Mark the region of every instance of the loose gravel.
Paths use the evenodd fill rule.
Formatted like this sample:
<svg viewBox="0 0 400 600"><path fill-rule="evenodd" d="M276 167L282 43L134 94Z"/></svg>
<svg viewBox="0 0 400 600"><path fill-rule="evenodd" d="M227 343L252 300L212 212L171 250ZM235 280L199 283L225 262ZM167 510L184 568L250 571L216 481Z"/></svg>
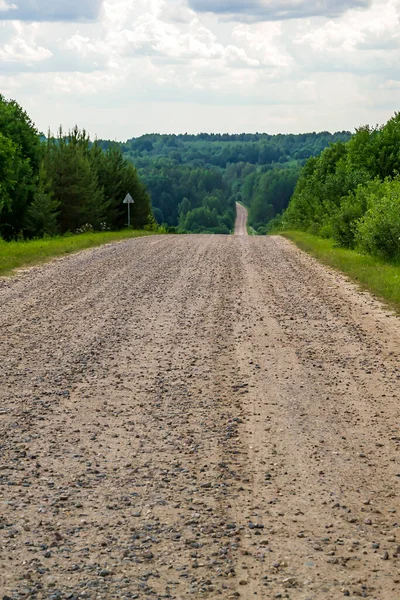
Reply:
<svg viewBox="0 0 400 600"><path fill-rule="evenodd" d="M3 600L126 599L240 598L335 599L349 596L383 600L400 599L399 464L400 321L366 293L361 293L343 277L324 268L282 238L204 235L151 237L112 244L37 267L0 282L0 596Z"/></svg>

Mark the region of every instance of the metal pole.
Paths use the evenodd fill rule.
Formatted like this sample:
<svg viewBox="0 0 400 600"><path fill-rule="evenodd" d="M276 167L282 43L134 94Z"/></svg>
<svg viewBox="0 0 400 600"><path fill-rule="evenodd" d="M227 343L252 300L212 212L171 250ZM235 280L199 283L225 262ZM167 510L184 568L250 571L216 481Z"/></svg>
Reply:
<svg viewBox="0 0 400 600"><path fill-rule="evenodd" d="M130 203L128 203L128 229L130 226Z"/></svg>

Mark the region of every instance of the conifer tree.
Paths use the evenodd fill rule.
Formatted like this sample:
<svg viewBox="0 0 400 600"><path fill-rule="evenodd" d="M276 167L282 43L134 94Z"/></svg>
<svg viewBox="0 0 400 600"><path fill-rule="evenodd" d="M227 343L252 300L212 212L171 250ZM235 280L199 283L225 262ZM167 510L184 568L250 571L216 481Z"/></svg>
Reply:
<svg viewBox="0 0 400 600"><path fill-rule="evenodd" d="M29 237L42 237L45 235L56 235L59 231L58 221L60 202L55 199L51 190L51 184L42 165L39 174L39 181L34 196L33 201L27 209L26 224L26 230Z"/></svg>
<svg viewBox="0 0 400 600"><path fill-rule="evenodd" d="M90 161L87 148L87 139L85 133L79 134L77 128L64 137L61 127L56 140L49 137L45 157L45 167L51 182L51 190L54 197L60 203L59 223L61 232L74 231L86 224L92 225L94 229L99 229L101 222L105 219L107 208L101 188L99 187L97 175Z"/></svg>

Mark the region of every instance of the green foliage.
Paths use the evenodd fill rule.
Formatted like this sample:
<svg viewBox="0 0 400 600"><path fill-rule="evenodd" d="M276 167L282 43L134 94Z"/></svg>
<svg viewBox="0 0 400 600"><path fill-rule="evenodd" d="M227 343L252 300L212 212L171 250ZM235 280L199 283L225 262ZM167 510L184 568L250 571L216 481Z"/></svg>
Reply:
<svg viewBox="0 0 400 600"><path fill-rule="evenodd" d="M354 193L353 191L347 196L343 198L338 210L331 219L332 233L332 237L340 247L355 248L357 228L360 220L366 212L368 205L379 192L381 187L381 182L377 179L364 185L359 185Z"/></svg>
<svg viewBox="0 0 400 600"><path fill-rule="evenodd" d="M100 223L105 220L109 205L98 182L97 173L90 160L89 141L85 132L81 132L76 128L65 136L61 128L56 139L48 137L44 155L44 166L49 176L52 194L60 203L59 225L61 233L69 231L74 232L84 224L89 222L96 229L100 229Z"/></svg>
<svg viewBox="0 0 400 600"><path fill-rule="evenodd" d="M180 208L179 228L181 230L193 233L214 233L229 234L233 227L236 212L234 200L227 198L222 192L213 194L207 194L204 198L201 206L192 209L189 201L185 197L179 206Z"/></svg>
<svg viewBox="0 0 400 600"><path fill-rule="evenodd" d="M269 221L265 227L265 234L271 234L269 233L279 232L282 228L283 227L282 216L283 215L279 214Z"/></svg>
<svg viewBox="0 0 400 600"><path fill-rule="evenodd" d="M125 226L127 219L127 208L122 202L129 191L135 203L131 207L131 222L135 228L139 229L151 222L152 211L150 197L135 168L130 161L125 160L121 148L116 144L110 145L104 152L100 145L97 141L87 151L89 160L97 178L98 186L102 191L105 218L107 223L119 228Z"/></svg>
<svg viewBox="0 0 400 600"><path fill-rule="evenodd" d="M26 226L28 237L34 237L53 236L59 233L58 221L60 202L54 198L46 173L42 167L39 174L39 182L34 194L33 200L27 209L26 222Z"/></svg>
<svg viewBox="0 0 400 600"><path fill-rule="evenodd" d="M340 142L324 150L320 156L309 160L303 170L284 218L285 222L291 226L295 226L301 229L309 229L317 233L339 210L342 199L347 196L356 189L358 185L367 182L367 176L365 171L352 169L348 167L348 147Z"/></svg>
<svg viewBox="0 0 400 600"><path fill-rule="evenodd" d="M127 221L127 211L122 202L128 191L135 201L130 210L133 227L153 229L165 223L165 230L175 228L186 231L228 233L233 229L235 217L235 201L242 201L249 207L250 223L261 232L265 232L267 222L286 208L298 176L298 169L307 158L316 156L332 142L344 143L350 139L349 132L291 135L248 134L146 135L122 144L101 140L92 143L85 131L76 127L65 135L61 128L57 135L41 142L37 131L26 113L16 102L6 100L0 94L0 233L6 240L50 234L56 230L62 233L79 231L88 224L96 230L123 227ZM396 123L387 135L386 145L372 151L371 165L378 152L387 171L395 158L385 147L397 139L398 129ZM362 137L354 152L354 160L365 151ZM338 182L326 180L326 186L333 189ZM39 172L40 164L44 170L45 181ZM365 132L364 138L374 137L370 132ZM346 195L352 187L343 185Z"/></svg>
<svg viewBox="0 0 400 600"><path fill-rule="evenodd" d="M323 151L320 156L309 159L303 169L288 208L283 215L283 227L302 229L323 237L332 237L339 246L358 249L374 256L393 261L400 260L400 180L398 174L400 170L400 113L396 114L386 125L374 128L367 126L358 129L352 139L345 144L340 142Z"/></svg>
<svg viewBox="0 0 400 600"><path fill-rule="evenodd" d="M125 167L121 176L122 186L123 190L128 190L134 200L134 203L131 208L131 222L134 228L141 229L147 224L153 225L154 221L150 197L144 184L139 177L136 169L130 162L125 162ZM120 211L118 223L121 223L126 217L126 212L123 218ZM123 205L125 210L127 206Z"/></svg>
<svg viewBox="0 0 400 600"><path fill-rule="evenodd" d="M324 132L298 135L238 134L161 135L153 134L130 140L120 146L137 168L150 193L158 224L164 222L170 227L190 227L189 231L229 231L233 229L235 216L234 201L242 201L250 207L255 201L249 217L261 228L278 212L286 208L297 178L297 168L310 156L316 155L333 141L350 139L350 133L340 132L334 135ZM109 149L112 143L104 140L97 143L104 149ZM216 220L214 209L222 220ZM286 169L290 170L287 176L283 175ZM208 210L193 211L202 207Z"/></svg>
<svg viewBox="0 0 400 600"><path fill-rule="evenodd" d="M253 227L257 232L263 234L267 231L266 226L276 215L280 213L286 208L293 193L299 174L298 168L289 167L285 169L279 168L264 172L260 171L255 171L245 179L243 192L242 193L244 201L249 207L249 225Z"/></svg>
<svg viewBox="0 0 400 600"><path fill-rule="evenodd" d="M338 132L334 134L324 132L294 135L244 134L226 134L170 135L148 134L139 138L134 138L123 144L123 151L130 154L139 168L146 166L151 162L161 158L176 163L198 167L217 167L224 169L230 164L236 164L241 162L256 165L263 165L277 163L283 164L293 160L297 161L318 155L321 151L332 143L339 140L345 142L351 138L349 132ZM110 146L110 141L101 141L102 146L106 147Z"/></svg>
<svg viewBox="0 0 400 600"><path fill-rule="evenodd" d="M37 130L27 114L18 103L13 100L7 101L0 93L0 132L6 137L12 140L18 149L20 156L28 160L34 172L39 168L39 139Z"/></svg>
<svg viewBox="0 0 400 600"><path fill-rule="evenodd" d="M13 141L0 133L0 216L3 211L10 210L12 202L12 191L16 183L16 178L18 169L16 163L17 159L17 148Z"/></svg>
<svg viewBox="0 0 400 600"><path fill-rule="evenodd" d="M66 135L60 129L56 137L49 136L46 142L41 142L37 131L23 109L14 101L8 101L0 94L0 236L7 240L52 235L58 232L75 232L88 223L96 230L123 228L126 222L126 207L121 204L128 191L134 199L132 210L132 225L139 229L148 224L154 226L150 197L134 166L124 158L121 148L117 145L109 145L105 152L97 143L92 143L85 131L76 127Z"/></svg>
<svg viewBox="0 0 400 600"><path fill-rule="evenodd" d="M0 234L6 241L24 234L24 224L27 208L33 197L35 186L35 172L38 168L39 158L38 150L39 144L37 132L26 114L16 102L7 100L0 94Z"/></svg>
<svg viewBox="0 0 400 600"><path fill-rule="evenodd" d="M400 261L400 178L392 180L387 180L380 184L380 188L379 193L375 194L370 200L368 209L362 218L357 222L356 236L356 243L361 250L374 256L387 260Z"/></svg>

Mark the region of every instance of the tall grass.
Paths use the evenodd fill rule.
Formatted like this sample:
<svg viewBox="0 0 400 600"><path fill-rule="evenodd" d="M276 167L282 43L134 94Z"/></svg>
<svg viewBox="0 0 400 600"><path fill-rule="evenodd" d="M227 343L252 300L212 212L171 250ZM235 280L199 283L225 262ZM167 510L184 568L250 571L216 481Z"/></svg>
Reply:
<svg viewBox="0 0 400 600"><path fill-rule="evenodd" d="M107 232L85 233L79 235L65 236L60 236L35 240L27 241L5 242L0 239L0 275L12 274L15 269L39 264L50 260L54 258L101 245L110 242L122 240L135 237L140 237L154 234L153 232L129 230L128 229L117 232L105 231Z"/></svg>

